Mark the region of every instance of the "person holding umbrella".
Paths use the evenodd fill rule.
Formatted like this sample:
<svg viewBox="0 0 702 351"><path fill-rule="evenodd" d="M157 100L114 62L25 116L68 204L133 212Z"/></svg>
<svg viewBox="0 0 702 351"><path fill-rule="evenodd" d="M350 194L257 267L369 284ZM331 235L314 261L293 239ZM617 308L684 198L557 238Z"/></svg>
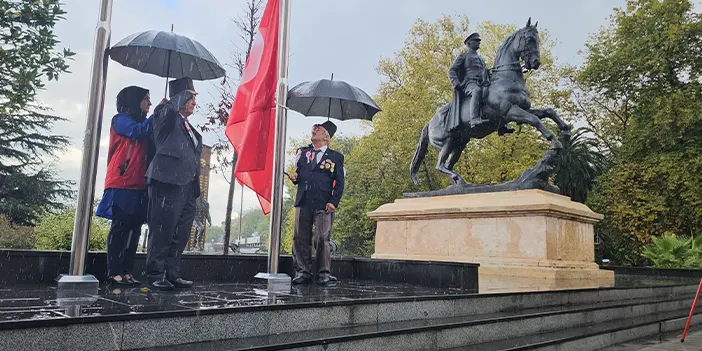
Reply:
<svg viewBox="0 0 702 351"><path fill-rule="evenodd" d="M331 265L330 236L332 224L332 215L338 206L343 194L345 174L344 163L344 155L328 148L329 139L335 134L337 127L330 120L321 124L315 124L312 129L311 145L298 149L295 158L296 172L288 175L291 181L298 187L294 206L296 207L293 246L293 257L296 276L293 280L293 284L308 284L312 282L312 258L311 254L313 231L316 244L316 258L317 262L316 281L318 285L327 285L330 281L335 280L331 275Z"/></svg>
<svg viewBox="0 0 702 351"><path fill-rule="evenodd" d="M156 107L153 118L153 131L156 153L146 172L149 189L149 208L148 221L150 234L147 250L147 275L152 288L166 290L191 287L194 282L180 278L180 263L195 216L196 208L196 200L200 195L199 179L202 138L187 119L193 114L196 103L196 95L191 78L185 77L169 82L170 102Z"/></svg>
<svg viewBox="0 0 702 351"><path fill-rule="evenodd" d="M142 226L146 221L147 205L148 201L144 176L148 164L147 155L152 129L152 117L146 118L151 106L149 90L136 86L130 86L121 90L117 96L117 113L113 118L111 123L104 193L96 211L96 215L112 221L107 242L107 263L109 282L116 285L134 285L139 283L132 274L134 261Z"/></svg>

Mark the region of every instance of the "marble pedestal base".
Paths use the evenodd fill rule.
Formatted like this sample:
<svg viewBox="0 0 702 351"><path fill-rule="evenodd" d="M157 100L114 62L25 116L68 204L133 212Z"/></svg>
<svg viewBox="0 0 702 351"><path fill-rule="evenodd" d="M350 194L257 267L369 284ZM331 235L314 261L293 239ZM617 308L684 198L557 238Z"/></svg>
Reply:
<svg viewBox="0 0 702 351"><path fill-rule="evenodd" d="M401 199L382 206L368 214L377 224L374 258L432 261L468 262L480 264L479 277L494 277L544 280L544 283L567 287L574 284L581 287L609 285L614 283L614 272L600 269L594 261L594 235L593 224L602 219L602 215L595 213L583 204L572 201L567 197L539 190L524 190L520 191Z"/></svg>

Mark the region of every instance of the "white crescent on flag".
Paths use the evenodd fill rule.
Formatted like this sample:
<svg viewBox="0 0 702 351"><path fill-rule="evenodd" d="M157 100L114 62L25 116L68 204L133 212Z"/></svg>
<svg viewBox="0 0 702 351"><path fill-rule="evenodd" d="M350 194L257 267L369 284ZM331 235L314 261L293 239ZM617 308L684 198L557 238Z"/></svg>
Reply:
<svg viewBox="0 0 702 351"><path fill-rule="evenodd" d="M254 40L252 46L245 68L240 81L240 86L250 81L255 77L258 72L260 65L263 51L265 46L265 42L262 35L260 31L257 31L254 36Z"/></svg>

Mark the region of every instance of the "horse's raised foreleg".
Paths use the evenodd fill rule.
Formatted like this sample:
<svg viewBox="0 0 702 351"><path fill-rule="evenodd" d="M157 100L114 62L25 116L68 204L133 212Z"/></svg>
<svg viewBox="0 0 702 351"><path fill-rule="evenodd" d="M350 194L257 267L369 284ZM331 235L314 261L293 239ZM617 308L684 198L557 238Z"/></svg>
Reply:
<svg viewBox="0 0 702 351"><path fill-rule="evenodd" d="M544 109L534 109L528 110L528 112L538 117L539 119L548 118L555 122L559 129L562 136L569 136L571 128L570 125L563 120L554 109L550 108Z"/></svg>
<svg viewBox="0 0 702 351"><path fill-rule="evenodd" d="M466 145L459 146L452 140L443 145L439 152L439 155L437 164L436 169L441 172L449 176L455 184L466 184L465 180L459 175L452 171L453 166L460 156L462 149ZM456 161L451 162L454 157ZM460 149L457 153L456 151Z"/></svg>
<svg viewBox="0 0 702 351"><path fill-rule="evenodd" d="M536 128L547 140L551 141L551 149L559 149L563 147L561 142L556 139L554 134L547 128L542 124L539 117L534 114L530 113L515 105L514 104L507 114L506 118L508 121L512 121L523 124L528 124Z"/></svg>

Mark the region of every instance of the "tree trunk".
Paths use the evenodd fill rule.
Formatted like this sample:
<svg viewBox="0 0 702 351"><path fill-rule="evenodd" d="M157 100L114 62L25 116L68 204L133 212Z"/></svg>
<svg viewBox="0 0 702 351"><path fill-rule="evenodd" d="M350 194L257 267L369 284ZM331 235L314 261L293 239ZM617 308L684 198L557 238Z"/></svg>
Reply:
<svg viewBox="0 0 702 351"><path fill-rule="evenodd" d="M228 197L226 210L225 223L225 231L224 238L223 255L228 255L229 250L229 246L231 234L231 220L233 208L233 202L236 180L234 176L234 171L237 161L238 156L235 150L232 159L231 178L230 180Z"/></svg>

